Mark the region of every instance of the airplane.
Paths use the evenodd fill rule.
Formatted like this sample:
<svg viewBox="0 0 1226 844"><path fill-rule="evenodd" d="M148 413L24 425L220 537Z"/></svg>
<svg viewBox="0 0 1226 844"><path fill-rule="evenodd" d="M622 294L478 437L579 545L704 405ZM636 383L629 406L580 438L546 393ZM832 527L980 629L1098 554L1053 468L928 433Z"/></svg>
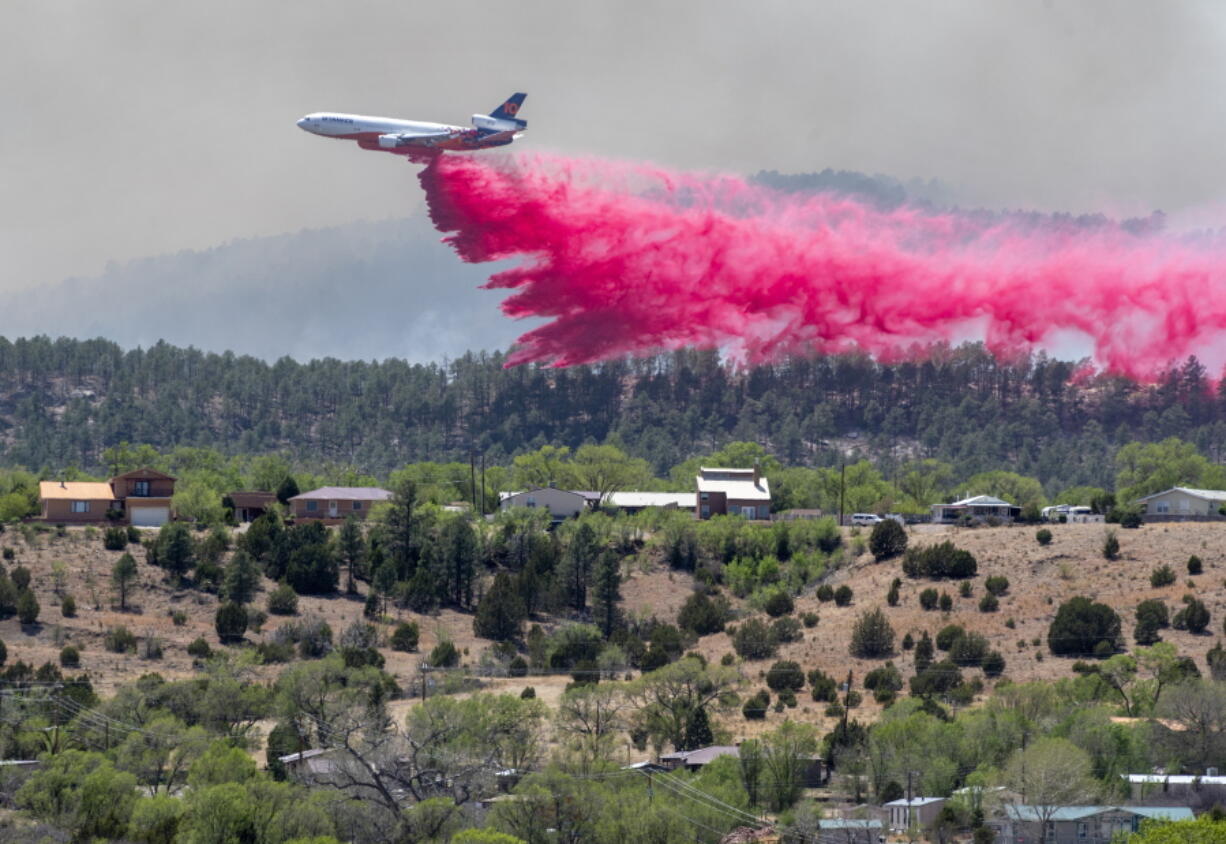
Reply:
<svg viewBox="0 0 1226 844"><path fill-rule="evenodd" d="M520 137L528 122L516 117L527 95L523 93L515 93L490 114L473 114L471 120L473 128L458 126L350 114L321 112L310 114L297 121L297 125L305 131L326 137L356 141L362 149L382 151L405 156L412 161L429 161L444 150L467 151L508 145Z"/></svg>

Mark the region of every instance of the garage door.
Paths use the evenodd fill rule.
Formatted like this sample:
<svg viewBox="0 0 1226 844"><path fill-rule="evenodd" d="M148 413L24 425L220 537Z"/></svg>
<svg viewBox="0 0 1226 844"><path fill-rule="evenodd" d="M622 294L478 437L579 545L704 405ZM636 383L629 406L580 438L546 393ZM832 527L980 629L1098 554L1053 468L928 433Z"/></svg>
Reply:
<svg viewBox="0 0 1226 844"><path fill-rule="evenodd" d="M169 521L169 507L132 507L130 511L130 521L132 525L140 527L159 527Z"/></svg>

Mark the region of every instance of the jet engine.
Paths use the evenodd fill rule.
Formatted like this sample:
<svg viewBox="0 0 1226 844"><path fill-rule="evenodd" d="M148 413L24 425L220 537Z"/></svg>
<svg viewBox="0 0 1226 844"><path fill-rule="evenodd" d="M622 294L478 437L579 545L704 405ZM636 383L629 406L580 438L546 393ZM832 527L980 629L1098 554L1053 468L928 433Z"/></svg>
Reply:
<svg viewBox="0 0 1226 844"><path fill-rule="evenodd" d="M404 141L399 135L393 134L382 134L378 136L378 144L380 148L387 149L394 149L406 145Z"/></svg>

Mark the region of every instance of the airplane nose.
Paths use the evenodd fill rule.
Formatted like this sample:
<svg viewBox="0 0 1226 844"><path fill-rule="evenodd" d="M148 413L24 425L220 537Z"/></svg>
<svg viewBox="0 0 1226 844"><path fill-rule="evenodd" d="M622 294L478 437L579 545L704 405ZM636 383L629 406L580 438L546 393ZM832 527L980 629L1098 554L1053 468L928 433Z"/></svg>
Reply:
<svg viewBox="0 0 1226 844"><path fill-rule="evenodd" d="M298 120L296 124L300 129L307 130L309 129L309 119L305 117Z"/></svg>

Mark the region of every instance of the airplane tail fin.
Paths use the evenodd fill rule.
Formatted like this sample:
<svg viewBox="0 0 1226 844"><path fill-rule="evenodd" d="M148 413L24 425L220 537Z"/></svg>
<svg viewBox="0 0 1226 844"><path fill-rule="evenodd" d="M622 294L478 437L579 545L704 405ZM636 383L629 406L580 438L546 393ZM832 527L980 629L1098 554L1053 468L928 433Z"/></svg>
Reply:
<svg viewBox="0 0 1226 844"><path fill-rule="evenodd" d="M515 93L503 103L494 111L488 115L492 118L516 123L522 128L527 127L527 122L518 118L517 115L527 95L526 93Z"/></svg>

